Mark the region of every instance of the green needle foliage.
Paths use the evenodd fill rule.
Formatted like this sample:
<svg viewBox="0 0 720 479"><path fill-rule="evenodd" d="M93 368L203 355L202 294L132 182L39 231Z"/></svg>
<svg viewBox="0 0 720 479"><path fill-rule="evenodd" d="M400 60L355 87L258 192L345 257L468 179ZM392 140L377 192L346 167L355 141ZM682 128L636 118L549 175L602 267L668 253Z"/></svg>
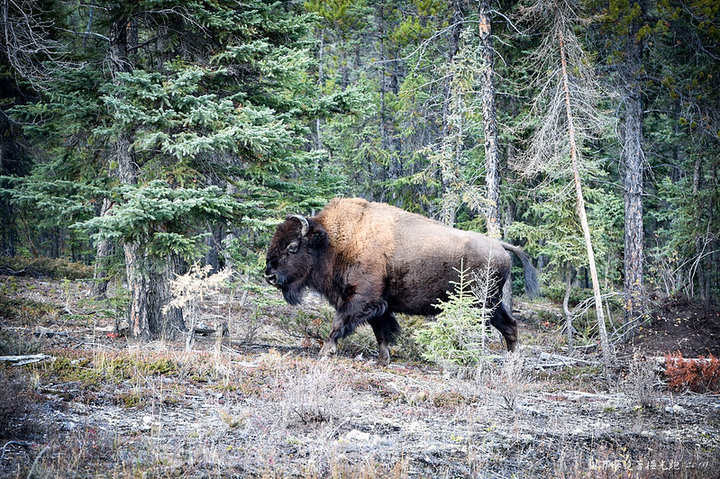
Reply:
<svg viewBox="0 0 720 479"><path fill-rule="evenodd" d="M115 190L118 199L110 214L78 223L74 226L89 231L98 231L92 236L97 240L108 239L122 244L129 243L139 245L144 253L156 258L163 258L169 255L177 255L187 261L192 260L202 248L202 240L207 234L197 227L206 221L228 222L234 219L243 211L247 211L254 205L242 205L215 186L211 186L201 189L173 188L165 182L155 180L146 186L123 185Z"/></svg>
<svg viewBox="0 0 720 479"><path fill-rule="evenodd" d="M414 338L422 350L422 358L443 365L453 364L457 366L466 367L476 366L488 353L483 349L485 344L484 337L488 335L487 325L492 312L482 307L484 303L482 299L476 296L473 291L474 278L471 271L462 267L458 271L459 277L457 282L453 282L455 288L449 295L447 301L440 300L437 305L440 312L433 321L414 332Z"/></svg>

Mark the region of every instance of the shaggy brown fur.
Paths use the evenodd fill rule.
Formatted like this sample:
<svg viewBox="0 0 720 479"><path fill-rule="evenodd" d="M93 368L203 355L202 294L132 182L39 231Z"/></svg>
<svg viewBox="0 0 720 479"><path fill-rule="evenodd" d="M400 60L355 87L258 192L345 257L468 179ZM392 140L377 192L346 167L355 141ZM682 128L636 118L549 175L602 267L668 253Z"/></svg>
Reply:
<svg viewBox="0 0 720 479"><path fill-rule="evenodd" d="M315 218L290 217L278 227L267 253L266 280L281 290L289 304L299 304L306 287L324 295L337 311L330 337L321 351L322 356L335 352L337 340L350 334L361 324L368 323L373 327L379 346L381 364L389 361L388 343L400 329L393 313L425 315L437 314L437 300L446 300L462 264L465 269L479 270L486 268L489 262L496 283L495 292L489 303L494 310L491 322L504 335L509 350L514 349L517 338L516 322L500 303L501 289L509 274L512 260L507 251L512 251L522 259L525 270L526 289L531 296L538 294L537 275L527 256L521 249L477 233L453 229L438 222L389 205L356 199L333 199Z"/></svg>

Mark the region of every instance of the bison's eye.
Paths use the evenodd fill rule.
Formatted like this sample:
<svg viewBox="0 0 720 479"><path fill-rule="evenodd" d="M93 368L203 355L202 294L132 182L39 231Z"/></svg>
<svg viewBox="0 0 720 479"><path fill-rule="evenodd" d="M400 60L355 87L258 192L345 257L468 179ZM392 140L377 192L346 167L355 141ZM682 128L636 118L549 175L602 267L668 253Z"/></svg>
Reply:
<svg viewBox="0 0 720 479"><path fill-rule="evenodd" d="M294 254L298 252L299 247L298 243L292 243L287 246L287 251L292 254Z"/></svg>

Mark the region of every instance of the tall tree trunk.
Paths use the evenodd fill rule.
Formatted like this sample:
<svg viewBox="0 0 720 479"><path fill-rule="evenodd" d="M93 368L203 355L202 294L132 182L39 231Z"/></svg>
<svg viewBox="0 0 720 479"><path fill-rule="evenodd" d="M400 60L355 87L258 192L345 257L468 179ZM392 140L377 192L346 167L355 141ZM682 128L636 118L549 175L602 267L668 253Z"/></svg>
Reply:
<svg viewBox="0 0 720 479"><path fill-rule="evenodd" d="M139 256L139 248L137 244L125 242L123 246L126 269L126 277L131 299L130 303L129 322L131 335L137 339L146 340L150 339L148 312L145 301L146 279L141 271ZM124 19L117 19L111 26L111 30L109 50L109 65L114 84L118 85L122 82L118 74L132 71L128 56L128 34L127 29L128 21ZM118 178L121 184L137 184L137 168L132 147L132 139L130 135L124 132L120 132L112 146L112 156L118 167Z"/></svg>
<svg viewBox="0 0 720 479"><path fill-rule="evenodd" d="M622 157L624 169L623 181L625 205L624 218L625 222L624 261L624 270L625 306L624 317L626 323L635 319L644 312L644 264L643 193L644 158L642 143L643 104L642 95L638 87L633 85L628 93L625 103L624 136Z"/></svg>
<svg viewBox="0 0 720 479"><path fill-rule="evenodd" d="M28 158L20 128L6 115L4 111L0 111L0 175L6 175L25 176L28 172L31 163ZM15 221L15 209L8 198L2 196L0 200L0 256L16 256L16 244L18 233ZM14 95L13 88L0 86L0 96ZM0 180L0 189L9 187L8 181Z"/></svg>
<svg viewBox="0 0 720 479"><path fill-rule="evenodd" d="M381 2L377 4L377 14L376 16L378 24L377 26L379 38L378 52L379 54L378 62L379 66L379 92L380 96L379 115L379 128L380 144L384 149L388 143L387 118L387 113L386 96L388 92L387 67L385 11L385 4Z"/></svg>
<svg viewBox="0 0 720 479"><path fill-rule="evenodd" d="M378 78L378 82L380 101L378 115L378 132L380 140L380 148L386 149L389 142L387 125L388 119L386 97L388 92L386 42L385 2L376 2L375 18L377 22L378 46L378 59L377 64L379 65ZM382 165L376 162L372 165L371 178L371 182L382 181L385 172ZM382 201L384 193L371 187L370 189L374 198L376 194L380 195L377 199Z"/></svg>
<svg viewBox="0 0 720 479"><path fill-rule="evenodd" d="M499 203L500 182L499 163L500 163L497 130L494 79L494 51L492 45L491 8L489 0L479 0L479 28L481 55L483 63L481 96L484 131L485 166L486 172L487 203L486 212L487 232L489 237L501 238Z"/></svg>
<svg viewBox="0 0 720 479"><path fill-rule="evenodd" d="M144 341L161 337L170 339L174 338L178 330L185 330L181 310L173 309L164 314L163 307L170 299L170 284L177 262L170 259L163 261L148 257L142 252L139 244L126 242L123 246L125 256L127 281L131 299L129 315L130 332L133 337ZM134 32L128 19L119 19L112 24L111 29L109 52L109 62L114 84L119 85L122 80L117 73L133 71L128 55L128 36ZM121 184L134 185L138 183L138 168L135 158L132 133L120 132L114 144L112 153L118 166L118 176Z"/></svg>
<svg viewBox="0 0 720 479"><path fill-rule="evenodd" d="M324 54L325 42L324 44L325 29L321 28L319 36L318 61L318 78L317 82L318 86L318 91L322 91L324 83ZM318 116L315 121L315 149L320 150L324 149L321 130L321 120Z"/></svg>
<svg viewBox="0 0 720 479"><path fill-rule="evenodd" d="M621 129L623 148L621 158L623 168L624 210L624 321L626 325L639 317L645 312L644 263L644 209L643 200L644 190L643 186L645 162L643 147L643 131L644 111L643 96L639 83L644 70L642 53L646 42L638 36L641 24L646 20L647 2L639 0L636 5L640 10L636 20L630 23L625 45L625 62L621 67L621 77L625 91L624 97L625 111Z"/></svg>
<svg viewBox="0 0 720 479"><path fill-rule="evenodd" d="M697 263L700 264L704 262L701 256L706 248L704 235L700 234L699 228L701 227L701 211L700 194L702 186L703 168L703 155L698 155L694 166L692 195L693 201L696 205L693 214L694 223L698 229L695 234L695 252L698 256ZM703 294L704 276L704 268L698 266L695 271L699 288L700 298L705 299ZM689 280L690 296L693 297L695 296L693 268L691 266L690 271Z"/></svg>
<svg viewBox="0 0 720 479"><path fill-rule="evenodd" d="M393 11L394 5L390 3L378 2L377 7L377 27L379 38L378 52L380 100L379 124L380 147L391 159L379 173L382 180L395 179L402 175L401 164L397 158L399 153L402 149L394 133L395 129L395 118L388 103L389 94L397 94L398 84L397 72L394 60L394 52L388 47L389 43L387 39L389 35L387 22L388 10ZM386 193L381 191L381 198ZM341 50L345 53L345 47Z"/></svg>
<svg viewBox="0 0 720 479"><path fill-rule="evenodd" d="M573 336L574 330L572 322L573 318L569 306L569 301L572 289L572 281L573 275L571 263L566 261L566 289L562 305L566 320L565 324L567 341L568 347L568 351L571 352L574 350L574 345Z"/></svg>
<svg viewBox="0 0 720 479"><path fill-rule="evenodd" d="M705 279L703 289L703 298L710 303L713 303L713 281L717 282L718 253L717 252L717 236L708 243L708 251L715 251L706 257L704 270L705 272L704 277ZM710 172L710 185L718 185L718 167L717 163L713 163ZM705 206L708 210L708 225L714 224L714 208L711 201Z"/></svg>
<svg viewBox="0 0 720 479"><path fill-rule="evenodd" d="M501 228L503 240L507 240L507 234L509 226L514 222L516 214L516 204L512 200L507 203L503 216L502 214L504 226ZM511 273L508 279L503 286L502 302L508 312L512 312L513 308L512 274ZM508 151L506 152L507 158L512 157L511 153L513 149L511 144L507 144Z"/></svg>
<svg viewBox="0 0 720 479"><path fill-rule="evenodd" d="M457 94L453 85L454 83L455 57L459 48L460 35L463 19L462 0L453 0L453 23L449 31L449 37L447 65L447 74L444 81L443 89L442 134L439 147L440 169L440 177L442 193L441 220L450 226L454 225L459 202L457 187L459 173L458 154L459 141L452 141L453 136L462 135L458 129L462 126L453 121L453 102L458 101Z"/></svg>
<svg viewBox="0 0 720 479"><path fill-rule="evenodd" d="M588 262L592 283L597 321L604 361L607 366L611 363L612 357L606 330L604 313L597 272L589 225L587 218L579 170L578 157L578 148L576 142L576 133L571 105L569 79L564 40L561 29L559 35L559 43L561 59L561 74L568 128L571 162L576 195L577 211L583 233L588 258Z"/></svg>
<svg viewBox="0 0 720 479"><path fill-rule="evenodd" d="M92 290L92 294L95 298L100 299L105 298L108 284L107 271L111 248L111 242L107 239L100 239L96 246L96 254ZM106 215L110 212L112 203L108 198L104 198L100 214L101 217Z"/></svg>

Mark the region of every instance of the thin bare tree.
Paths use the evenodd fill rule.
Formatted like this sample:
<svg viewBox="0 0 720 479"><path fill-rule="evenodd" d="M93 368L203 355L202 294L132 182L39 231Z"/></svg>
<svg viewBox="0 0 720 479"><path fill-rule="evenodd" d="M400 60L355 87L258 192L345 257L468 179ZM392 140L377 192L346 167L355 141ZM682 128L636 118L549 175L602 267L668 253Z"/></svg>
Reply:
<svg viewBox="0 0 720 479"><path fill-rule="evenodd" d="M40 91L45 90L44 83L51 80L51 73L53 69L64 68L77 68L77 64L67 59L68 53L67 48L55 39L57 30L52 17L52 11L48 4L34 0L0 0L0 59L7 62L14 74L30 83L35 90Z"/></svg>
<svg viewBox="0 0 720 479"><path fill-rule="evenodd" d="M530 117L539 118L538 125L530 140L529 147L515 166L525 174L543 173L556 180L562 181L567 179L567 170L571 172L576 201L577 214L583 234L594 296L597 321L604 361L608 365L613 356L608 339L595 258L583 191L583 177L593 166L589 160L581 157L580 148L584 139L595 132L602 130L608 120L597 108L600 90L595 80L587 58L573 28L580 23L577 4L571 0L540 0L523 11L524 19L532 21L544 31L543 42L532 58L536 63L534 71L539 72L533 82L539 93L535 99Z"/></svg>
<svg viewBox="0 0 720 479"><path fill-rule="evenodd" d="M500 157L498 141L494 78L495 74L494 63L495 52L492 45L492 12L490 0L480 0L478 6L478 27L480 39L480 53L483 67L482 76L481 96L484 137L486 184L486 220L488 237L501 238L499 203L500 183Z"/></svg>

